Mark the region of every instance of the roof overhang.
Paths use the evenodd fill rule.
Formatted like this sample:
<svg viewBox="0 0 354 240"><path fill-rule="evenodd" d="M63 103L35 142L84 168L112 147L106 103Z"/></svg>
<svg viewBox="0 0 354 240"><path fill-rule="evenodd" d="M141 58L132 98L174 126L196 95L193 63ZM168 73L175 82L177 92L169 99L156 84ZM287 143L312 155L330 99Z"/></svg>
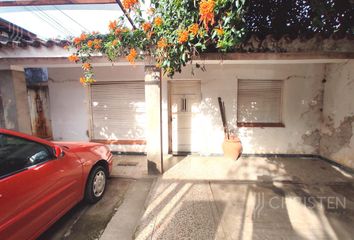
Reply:
<svg viewBox="0 0 354 240"><path fill-rule="evenodd" d="M266 64L295 64L318 63L335 63L344 62L350 59L354 59L354 52L313 52L291 52L283 53L285 52L277 53L272 52L270 53L204 53L199 56L194 58L193 61L198 63L202 62L206 64Z"/></svg>
<svg viewBox="0 0 354 240"><path fill-rule="evenodd" d="M202 64L299 64L322 63L337 63L344 62L350 59L354 59L354 52L299 52L277 53L271 52L273 53L205 53L193 58L192 62ZM69 56L73 53L55 45L55 46L48 48L49 47L4 48L0 48L0 64L3 68L6 66L33 67L46 67L51 68L74 67L80 67L80 64L70 63L67 58ZM108 60L105 56L99 55L92 57L93 66L118 66L131 65L124 57L119 58L113 63ZM135 65L150 65L155 63L151 58L148 58L144 61L137 61Z"/></svg>

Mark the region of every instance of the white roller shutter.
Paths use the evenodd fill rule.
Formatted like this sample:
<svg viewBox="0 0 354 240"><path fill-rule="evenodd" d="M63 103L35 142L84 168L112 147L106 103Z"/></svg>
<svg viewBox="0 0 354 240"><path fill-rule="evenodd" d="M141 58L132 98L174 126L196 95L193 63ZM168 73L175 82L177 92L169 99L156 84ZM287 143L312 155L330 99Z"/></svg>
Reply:
<svg viewBox="0 0 354 240"><path fill-rule="evenodd" d="M97 84L91 85L92 122L92 138L96 140L145 140L145 128L146 122L144 81L139 82L122 82L102 84Z"/></svg>
<svg viewBox="0 0 354 240"><path fill-rule="evenodd" d="M283 80L238 80L238 107L237 111L238 115L238 122L259 123L281 123L281 110L282 96Z"/></svg>

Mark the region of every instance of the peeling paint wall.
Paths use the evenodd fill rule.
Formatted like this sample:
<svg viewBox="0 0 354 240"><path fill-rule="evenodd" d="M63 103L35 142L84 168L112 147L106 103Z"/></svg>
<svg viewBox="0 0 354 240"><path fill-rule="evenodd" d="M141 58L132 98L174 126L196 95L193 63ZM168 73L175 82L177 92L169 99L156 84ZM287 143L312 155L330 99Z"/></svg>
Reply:
<svg viewBox="0 0 354 240"><path fill-rule="evenodd" d="M19 71L8 70L0 71L0 88L2 100L3 111L5 128L20 131L31 135L31 128L29 111L27 97L27 91L25 78L23 72Z"/></svg>
<svg viewBox="0 0 354 240"><path fill-rule="evenodd" d="M12 71L12 75L14 87L14 91L16 100L16 105L18 124L18 130L23 133L32 134L31 124L27 94L27 89L25 77L24 72L20 71Z"/></svg>
<svg viewBox="0 0 354 240"><path fill-rule="evenodd" d="M194 75L192 75L190 66L183 70L182 74L176 74L173 80L201 80L202 95L201 110L201 118L199 142L193 144L199 144L200 153L205 155L222 153L221 145L223 141L223 129L217 100L220 96L225 102L227 118L231 128L236 128L237 120L237 79L247 79L284 80L282 111L282 117L285 128L268 127L264 128L257 127L253 128L243 127L236 130L243 144L244 153L277 153L300 154L319 154L320 124L322 118L323 88L324 64L265 64L251 65L247 64L231 65L224 64L222 65L205 65L206 71L204 72L199 69L194 69ZM168 115L167 78L163 83L163 126L164 152L168 152Z"/></svg>
<svg viewBox="0 0 354 240"><path fill-rule="evenodd" d="M327 158L349 167L354 168L354 60L347 61L349 62L338 64L327 64L325 70L325 77L326 81L324 91L323 120L321 129L320 152L321 155Z"/></svg>
<svg viewBox="0 0 354 240"><path fill-rule="evenodd" d="M1 88L0 91L0 128L4 128L6 127L5 124L4 111L2 99L1 92Z"/></svg>
<svg viewBox="0 0 354 240"><path fill-rule="evenodd" d="M17 115L16 110L16 99L14 93L14 87L12 79L12 74L10 70L5 70L0 72L0 91L1 91L3 107L4 117L5 128L9 129L14 130L18 129Z"/></svg>
<svg viewBox="0 0 354 240"><path fill-rule="evenodd" d="M32 133L35 136L48 139L52 139L52 134L50 117L49 100L49 92L47 86L32 86L28 88L28 100L31 119Z"/></svg>

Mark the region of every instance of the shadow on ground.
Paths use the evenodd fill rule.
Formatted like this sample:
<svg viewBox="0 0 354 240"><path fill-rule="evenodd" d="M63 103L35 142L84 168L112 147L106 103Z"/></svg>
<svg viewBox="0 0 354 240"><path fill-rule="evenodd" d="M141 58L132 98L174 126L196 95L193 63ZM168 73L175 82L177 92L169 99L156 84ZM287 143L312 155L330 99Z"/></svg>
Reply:
<svg viewBox="0 0 354 240"><path fill-rule="evenodd" d="M140 240L171 239L201 239L205 240L222 239L351 239L354 233L354 176L319 159L303 158L241 158L238 162L226 160L218 157L201 157L191 156L184 159L160 177L151 193L149 203L136 230L135 238Z"/></svg>
<svg viewBox="0 0 354 240"><path fill-rule="evenodd" d="M106 226L123 201L124 199L124 195L130 185L134 180L115 178L110 178L107 183L107 188L104 197L97 203L93 205L87 204L84 202L79 203L59 220L50 228L37 239L40 240L57 240L61 239L70 240L89 240L98 239L103 232Z"/></svg>

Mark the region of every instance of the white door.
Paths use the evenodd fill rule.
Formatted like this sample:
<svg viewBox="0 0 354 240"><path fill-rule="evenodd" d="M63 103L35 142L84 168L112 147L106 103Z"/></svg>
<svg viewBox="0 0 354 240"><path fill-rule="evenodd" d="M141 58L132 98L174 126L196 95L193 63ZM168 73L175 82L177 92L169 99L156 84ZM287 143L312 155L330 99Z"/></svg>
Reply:
<svg viewBox="0 0 354 240"><path fill-rule="evenodd" d="M171 83L171 109L172 125L172 153L188 153L195 152L199 151L198 146L199 139L198 141L200 127L199 120L199 109L201 98L201 91L200 82L192 81L177 81Z"/></svg>

